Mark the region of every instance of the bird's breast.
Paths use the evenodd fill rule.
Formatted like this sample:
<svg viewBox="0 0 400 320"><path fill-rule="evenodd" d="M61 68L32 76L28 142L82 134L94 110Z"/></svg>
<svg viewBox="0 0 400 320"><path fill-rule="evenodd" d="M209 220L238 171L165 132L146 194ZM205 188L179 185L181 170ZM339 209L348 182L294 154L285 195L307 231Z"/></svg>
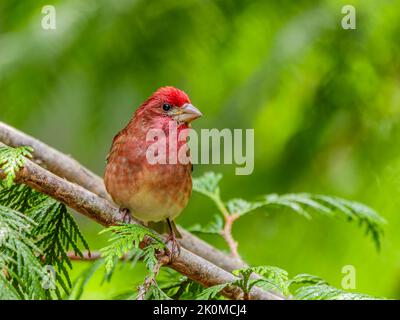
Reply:
<svg viewBox="0 0 400 320"><path fill-rule="evenodd" d="M175 218L186 206L192 190L191 169L191 164L150 164L146 157L146 145L134 138L129 139L125 138L114 142L112 149L110 153L105 175L105 182L107 190L115 202L122 207L129 209L135 217L143 221L159 221L168 218Z"/></svg>

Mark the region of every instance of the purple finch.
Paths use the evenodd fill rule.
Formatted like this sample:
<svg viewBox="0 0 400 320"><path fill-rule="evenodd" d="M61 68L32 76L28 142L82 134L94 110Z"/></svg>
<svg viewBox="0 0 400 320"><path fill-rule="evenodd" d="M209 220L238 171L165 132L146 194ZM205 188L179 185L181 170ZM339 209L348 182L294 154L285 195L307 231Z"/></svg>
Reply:
<svg viewBox="0 0 400 320"><path fill-rule="evenodd" d="M129 122L114 138L110 152L107 158L107 165L105 173L105 186L115 203L125 210L129 210L130 214L148 225L148 223L164 221L169 230L169 240L173 240L173 247L178 245L175 237L179 235L173 220L178 216L187 205L192 189L192 182L191 175L192 167L191 163L150 163L147 156L149 147L153 142L147 139L149 130L160 130L165 134L167 146L157 151L166 154L156 154L168 159L170 153L168 143L170 133L169 129L172 122L176 126L178 136L184 130L190 128L190 122L198 118L203 114L191 104L189 97L182 91L173 87L163 87L159 89L138 108ZM180 139L177 143L177 148L186 147L187 142Z"/></svg>

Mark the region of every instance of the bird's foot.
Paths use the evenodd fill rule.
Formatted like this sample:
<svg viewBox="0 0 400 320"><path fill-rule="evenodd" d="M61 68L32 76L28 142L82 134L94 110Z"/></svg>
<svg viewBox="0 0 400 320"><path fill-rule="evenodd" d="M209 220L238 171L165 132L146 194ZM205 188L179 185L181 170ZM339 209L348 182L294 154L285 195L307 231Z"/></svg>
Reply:
<svg viewBox="0 0 400 320"><path fill-rule="evenodd" d="M180 255L181 251L181 246L178 241L174 233L170 233L166 240L168 259L169 257L169 262L171 263L174 257L178 257ZM170 243L170 247L169 245Z"/></svg>
<svg viewBox="0 0 400 320"><path fill-rule="evenodd" d="M120 208L119 210L122 215L123 222L127 224L130 224L132 222L132 218L130 210L126 208Z"/></svg>

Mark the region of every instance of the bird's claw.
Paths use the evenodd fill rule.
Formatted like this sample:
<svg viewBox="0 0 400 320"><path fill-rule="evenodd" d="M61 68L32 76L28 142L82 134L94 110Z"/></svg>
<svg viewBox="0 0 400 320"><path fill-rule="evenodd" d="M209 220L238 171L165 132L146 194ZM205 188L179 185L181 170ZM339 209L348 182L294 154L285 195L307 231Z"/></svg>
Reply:
<svg viewBox="0 0 400 320"><path fill-rule="evenodd" d="M122 219L124 223L129 224L132 222L132 217L129 209L125 208L120 208L119 210L122 215Z"/></svg>
<svg viewBox="0 0 400 320"><path fill-rule="evenodd" d="M181 246L176 238L175 233L174 235L173 233L169 235L166 240L167 250L169 261L171 263L174 257L178 257L180 255L181 251ZM171 247L168 246L169 243L171 243Z"/></svg>

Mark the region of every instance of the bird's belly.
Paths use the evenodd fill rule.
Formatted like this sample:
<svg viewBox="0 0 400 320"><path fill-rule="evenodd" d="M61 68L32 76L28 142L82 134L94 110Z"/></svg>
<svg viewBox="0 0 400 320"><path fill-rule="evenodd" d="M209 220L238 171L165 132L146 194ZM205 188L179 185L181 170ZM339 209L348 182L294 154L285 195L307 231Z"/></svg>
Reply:
<svg viewBox="0 0 400 320"><path fill-rule="evenodd" d="M173 219L177 217L181 212L183 208L178 204L172 203L167 199L163 199L146 190L139 191L128 200L127 207L131 209L131 214L136 218L144 222L153 221L157 222L168 218Z"/></svg>
<svg viewBox="0 0 400 320"><path fill-rule="evenodd" d="M107 187L108 191L116 203L122 207L127 208L131 211L132 216L144 222L153 221L157 222L168 218L173 219L177 217L186 206L191 193L192 185L190 170L186 165L164 165L142 166L140 170L136 171L130 171L120 166L111 174L107 175ZM126 174L121 174L121 170Z"/></svg>

